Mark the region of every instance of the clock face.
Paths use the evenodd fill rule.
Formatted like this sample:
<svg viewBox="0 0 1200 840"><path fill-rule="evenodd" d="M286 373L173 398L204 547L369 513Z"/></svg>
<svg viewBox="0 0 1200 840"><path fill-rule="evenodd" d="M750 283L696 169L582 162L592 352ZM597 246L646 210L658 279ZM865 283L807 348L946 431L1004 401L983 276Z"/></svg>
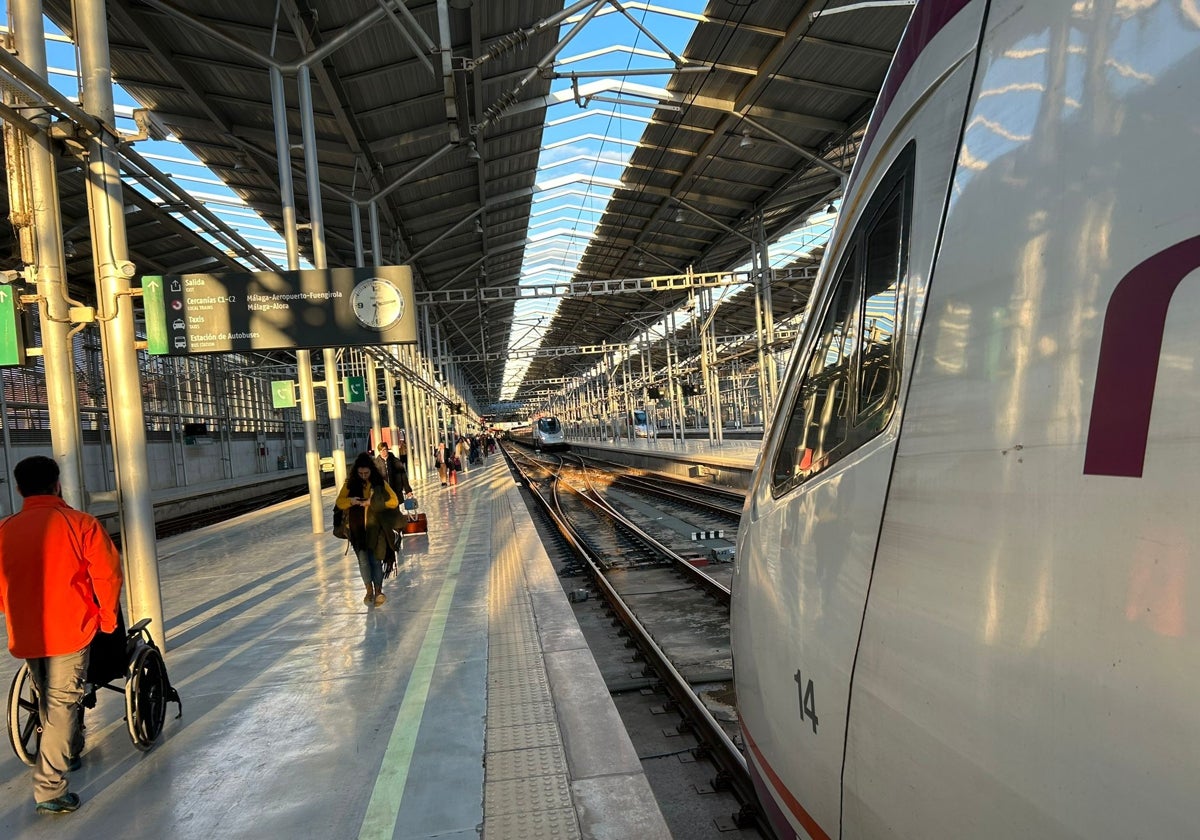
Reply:
<svg viewBox="0 0 1200 840"><path fill-rule="evenodd" d="M378 278L369 278L358 283L350 293L350 302L355 316L363 326L376 330L386 330L399 322L404 313L404 301L399 289L390 281Z"/></svg>

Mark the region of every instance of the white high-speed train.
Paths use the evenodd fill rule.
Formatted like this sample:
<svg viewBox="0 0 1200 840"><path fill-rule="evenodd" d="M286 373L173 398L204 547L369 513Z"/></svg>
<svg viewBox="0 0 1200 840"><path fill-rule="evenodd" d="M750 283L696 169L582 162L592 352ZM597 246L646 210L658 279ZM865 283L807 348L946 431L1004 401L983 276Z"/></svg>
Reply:
<svg viewBox="0 0 1200 840"><path fill-rule="evenodd" d="M554 416L545 416L532 419L528 425L521 426L510 430L510 437L538 451L549 451L555 449L565 450L569 448L565 434L565 430L560 420Z"/></svg>
<svg viewBox="0 0 1200 840"><path fill-rule="evenodd" d="M645 409L636 409L618 414L613 416L613 429L616 436L630 439L641 438L657 438L657 431L649 414Z"/></svg>
<svg viewBox="0 0 1200 840"><path fill-rule="evenodd" d="M732 625L737 695L749 761L762 803L782 838L1177 838L1200 837L1200 346L1200 4L1195 0L922 0L917 6L880 95L843 202L807 326L796 346L738 532Z"/></svg>

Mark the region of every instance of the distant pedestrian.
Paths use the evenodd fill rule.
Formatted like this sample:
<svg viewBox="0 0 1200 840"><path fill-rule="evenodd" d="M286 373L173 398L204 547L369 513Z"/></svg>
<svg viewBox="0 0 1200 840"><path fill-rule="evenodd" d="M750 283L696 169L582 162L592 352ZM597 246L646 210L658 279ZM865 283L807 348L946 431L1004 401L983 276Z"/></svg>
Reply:
<svg viewBox="0 0 1200 840"><path fill-rule="evenodd" d="M381 441L378 447L379 456L375 458L375 465L395 494L398 499L402 500L413 492L404 463L396 455L389 453L389 444ZM396 555L400 542L393 534L393 539L388 542L395 544L388 549L383 561L385 574L395 567Z"/></svg>
<svg viewBox="0 0 1200 840"><path fill-rule="evenodd" d="M356 458L350 474L339 491L335 506L344 511L349 518L350 542L356 552L361 577L366 588L364 603L380 607L387 600L382 591L383 567L389 549L395 550L393 525L399 505L399 499L376 467L370 454L364 452Z"/></svg>
<svg viewBox="0 0 1200 840"><path fill-rule="evenodd" d="M407 470L404 464L395 454L390 454L388 442L381 442L378 447L378 455L375 459L375 465L388 484L399 498L403 498L404 494L412 492Z"/></svg>
<svg viewBox="0 0 1200 840"><path fill-rule="evenodd" d="M440 478L441 486L447 486L448 482L448 464L450 455L444 441L439 441L434 454L436 467Z"/></svg>
<svg viewBox="0 0 1200 840"><path fill-rule="evenodd" d="M33 777L37 813L70 813L80 806L80 797L69 790L66 773L80 768L83 746L82 703L89 658L89 645L98 632L112 633L116 630L123 577L118 552L103 526L91 515L71 508L61 497L60 470L54 459L37 455L18 462L13 475L23 502L20 512L0 521L0 613L5 614L10 653L28 663L42 730Z"/></svg>

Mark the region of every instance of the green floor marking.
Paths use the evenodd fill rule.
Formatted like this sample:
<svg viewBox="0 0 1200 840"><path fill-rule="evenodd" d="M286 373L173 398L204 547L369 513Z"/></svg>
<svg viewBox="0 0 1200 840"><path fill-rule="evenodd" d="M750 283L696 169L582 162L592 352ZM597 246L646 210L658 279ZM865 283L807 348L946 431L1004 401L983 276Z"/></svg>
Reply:
<svg viewBox="0 0 1200 840"><path fill-rule="evenodd" d="M389 840L393 837L417 738L459 574L468 541L463 538L456 546L423 641L415 663L392 731L359 834L359 840ZM473 494L463 530L469 535L475 514L478 497Z"/></svg>

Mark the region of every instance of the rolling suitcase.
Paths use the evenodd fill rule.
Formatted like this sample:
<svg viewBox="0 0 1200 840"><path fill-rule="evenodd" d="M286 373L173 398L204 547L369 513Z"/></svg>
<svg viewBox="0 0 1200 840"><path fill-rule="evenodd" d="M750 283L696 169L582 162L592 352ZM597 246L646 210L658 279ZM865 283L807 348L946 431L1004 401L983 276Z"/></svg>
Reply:
<svg viewBox="0 0 1200 840"><path fill-rule="evenodd" d="M428 532L427 518L425 512L418 512L415 518L404 517L402 521L402 533L406 535L413 534L424 534Z"/></svg>

